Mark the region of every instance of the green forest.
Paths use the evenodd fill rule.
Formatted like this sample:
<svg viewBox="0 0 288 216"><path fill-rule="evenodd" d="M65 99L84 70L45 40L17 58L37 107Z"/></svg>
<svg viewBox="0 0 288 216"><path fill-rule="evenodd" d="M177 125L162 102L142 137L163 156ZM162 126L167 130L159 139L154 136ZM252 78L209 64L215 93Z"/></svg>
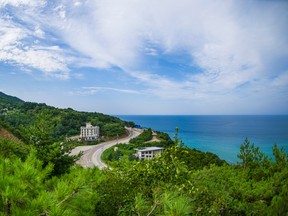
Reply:
<svg viewBox="0 0 288 216"><path fill-rule="evenodd" d="M77 112L71 109L59 109L42 104L30 103L0 95L1 112L0 133L0 215L70 215L99 215L103 216L124 215L146 216L159 215L173 216L202 215L288 215L288 156L283 149L275 144L273 148L273 158L269 158L247 139L241 145L238 156L240 162L235 164L229 164L212 153L200 151L186 147L178 138L176 129L174 140L170 140L166 134L159 133L164 142L158 144L166 147L165 151L159 156L152 160L132 160L126 155L113 162L113 168L100 170L96 167L92 168L83 168L74 164L80 155L70 157L69 153L76 144L65 139L66 135L74 135L81 125L89 120L93 124L102 126L116 124L122 127L134 124L125 122L117 118L96 113ZM130 141L131 146L143 147L151 137L151 133L149 129L144 134ZM113 136L121 132L101 132Z"/></svg>
<svg viewBox="0 0 288 216"><path fill-rule="evenodd" d="M57 108L41 103L25 102L18 98L10 96L0 92L0 121L8 127L14 134L20 138L26 137L22 129L35 125L35 122L40 118L52 126L52 137L59 140L64 139L62 138L81 134L80 133L80 127L85 125L86 122L90 122L92 125L96 125L100 127L100 135L103 137L108 139L113 137L125 135L126 131L124 126L132 127L136 125L131 122L125 122L116 117L107 115L101 113L81 112L76 111L70 108L62 109Z"/></svg>

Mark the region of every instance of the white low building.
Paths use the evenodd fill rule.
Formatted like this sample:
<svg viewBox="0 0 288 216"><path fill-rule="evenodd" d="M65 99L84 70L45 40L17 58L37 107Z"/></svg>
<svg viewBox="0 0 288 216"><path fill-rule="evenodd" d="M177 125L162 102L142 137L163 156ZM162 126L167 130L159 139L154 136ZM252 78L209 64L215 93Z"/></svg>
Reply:
<svg viewBox="0 0 288 216"><path fill-rule="evenodd" d="M99 126L94 126L90 124L92 123L86 123L86 126L84 126L80 127L80 138L85 140L88 141L93 141L99 138L100 134L99 130L100 132Z"/></svg>
<svg viewBox="0 0 288 216"><path fill-rule="evenodd" d="M147 159L152 159L156 156L154 155L161 155L162 151L165 149L161 147L146 147L148 148L140 149L135 149L136 151L136 155L140 160Z"/></svg>

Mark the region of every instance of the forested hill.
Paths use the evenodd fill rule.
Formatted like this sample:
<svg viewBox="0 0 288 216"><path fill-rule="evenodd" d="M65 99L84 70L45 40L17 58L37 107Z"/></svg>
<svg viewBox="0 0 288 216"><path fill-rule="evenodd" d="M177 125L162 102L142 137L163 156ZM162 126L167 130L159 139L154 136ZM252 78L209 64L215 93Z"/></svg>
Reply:
<svg viewBox="0 0 288 216"><path fill-rule="evenodd" d="M0 111L3 110L1 111L5 110L12 109L15 107L16 107L21 104L25 102L24 101L16 97L8 95L2 92L0 92Z"/></svg>
<svg viewBox="0 0 288 216"><path fill-rule="evenodd" d="M6 102L11 103L9 102L16 103L14 102L19 103L23 103L24 101L18 98L13 96L8 95L4 94L6 93L0 92L0 102L4 102L4 103Z"/></svg>
<svg viewBox="0 0 288 216"><path fill-rule="evenodd" d="M126 131L124 127L127 126L134 126L134 123L123 121L116 117L94 112L79 112L72 109L71 108L63 109L56 108L42 103L26 102L16 97L10 96L0 92L0 119L5 126L19 136L21 136L21 128L26 128L34 124L36 120L40 118L45 120L47 125L53 126L53 138L60 138L66 136L78 135L80 132L80 127L85 125L86 122L90 122L94 125L98 125L100 128L100 132L102 136L107 137L119 136L124 135Z"/></svg>
<svg viewBox="0 0 288 216"><path fill-rule="evenodd" d="M70 155L71 149L75 147L73 140L63 139L66 134L78 134L79 127L87 121L100 126L103 133L112 135L120 133L126 123L117 118L98 113L77 112L71 109L59 109L43 104L24 102L14 103L6 97L0 117L0 215L67 215L72 216L93 215L110 216L125 215L138 216L142 215L185 216L198 215L202 216L211 215L249 215L253 216L272 215L288 215L288 156L283 148L278 148L275 143L273 150L273 159L269 158L247 139L239 149L239 163L229 165L210 153L204 153L184 146L177 136L177 130L174 138L174 142L165 147L161 155L149 160L130 160L126 152L132 149L150 145L152 130L147 130L138 137L125 146L116 153L119 157L113 162L113 169L83 168L79 166L74 166L80 155ZM20 141L14 137L6 128L12 130L25 138ZM163 133L159 139L166 139Z"/></svg>

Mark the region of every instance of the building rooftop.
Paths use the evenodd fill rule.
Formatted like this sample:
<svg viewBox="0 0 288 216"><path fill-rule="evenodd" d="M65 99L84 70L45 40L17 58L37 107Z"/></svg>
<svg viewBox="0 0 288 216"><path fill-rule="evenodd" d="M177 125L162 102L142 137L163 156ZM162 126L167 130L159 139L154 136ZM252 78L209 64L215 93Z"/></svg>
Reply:
<svg viewBox="0 0 288 216"><path fill-rule="evenodd" d="M134 149L140 152L145 151L151 151L162 150L165 148L159 147L146 147L148 148L140 149Z"/></svg>

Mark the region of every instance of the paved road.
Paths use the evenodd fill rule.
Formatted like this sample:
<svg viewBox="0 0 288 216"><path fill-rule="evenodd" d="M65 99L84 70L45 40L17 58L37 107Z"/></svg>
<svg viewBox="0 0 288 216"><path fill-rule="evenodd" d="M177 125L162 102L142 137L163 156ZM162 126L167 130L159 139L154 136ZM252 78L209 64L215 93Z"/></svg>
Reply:
<svg viewBox="0 0 288 216"><path fill-rule="evenodd" d="M101 161L101 156L103 152L104 151L112 146L117 144L120 143L128 143L131 139L136 137L141 133L138 129L134 129L126 128L129 132L129 136L127 137L116 140L109 141L95 145L91 146L79 146L72 150L71 155L75 155L82 151L83 153L82 157L80 159L77 163L84 167L90 167L97 166L101 169L107 167L107 165Z"/></svg>

